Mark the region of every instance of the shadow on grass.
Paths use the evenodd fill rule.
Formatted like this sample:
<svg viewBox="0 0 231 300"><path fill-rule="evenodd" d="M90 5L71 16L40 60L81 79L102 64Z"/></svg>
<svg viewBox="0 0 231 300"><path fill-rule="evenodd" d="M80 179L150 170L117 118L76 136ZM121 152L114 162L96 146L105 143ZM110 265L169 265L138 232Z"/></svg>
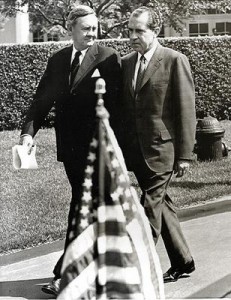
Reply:
<svg viewBox="0 0 231 300"><path fill-rule="evenodd" d="M231 180L220 180L222 181L210 182L203 182L185 181L172 181L170 185L171 187L180 188L186 188L190 189L195 190L202 188L206 186L214 186L215 184L218 185L231 185Z"/></svg>
<svg viewBox="0 0 231 300"><path fill-rule="evenodd" d="M55 299L55 296L49 295L42 292L41 289L42 285L43 285L49 282L53 278L43 278L41 279L36 279L24 280L12 281L0 282L0 298L4 296L7 297L21 297L27 299Z"/></svg>

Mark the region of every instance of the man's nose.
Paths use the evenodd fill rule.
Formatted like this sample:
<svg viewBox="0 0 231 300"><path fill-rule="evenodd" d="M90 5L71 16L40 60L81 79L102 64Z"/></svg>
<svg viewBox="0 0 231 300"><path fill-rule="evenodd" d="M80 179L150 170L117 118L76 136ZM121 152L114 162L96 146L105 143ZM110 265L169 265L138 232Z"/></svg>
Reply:
<svg viewBox="0 0 231 300"><path fill-rule="evenodd" d="M130 31L129 35L130 39L134 40L135 39L137 38L137 35L135 31Z"/></svg>

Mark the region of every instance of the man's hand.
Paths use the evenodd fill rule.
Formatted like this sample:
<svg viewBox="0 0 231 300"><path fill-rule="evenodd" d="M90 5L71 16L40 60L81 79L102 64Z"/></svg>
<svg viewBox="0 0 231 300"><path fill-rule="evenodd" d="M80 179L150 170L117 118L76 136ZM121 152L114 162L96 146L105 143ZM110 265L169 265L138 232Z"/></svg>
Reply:
<svg viewBox="0 0 231 300"><path fill-rule="evenodd" d="M176 175L176 177L181 177L189 170L190 164L188 161L184 160L180 160L178 161L177 161L174 168L174 172Z"/></svg>
<svg viewBox="0 0 231 300"><path fill-rule="evenodd" d="M25 134L26 135L22 135L20 136L19 145L22 145L28 148L28 154L31 150L33 145L33 139L31 135Z"/></svg>

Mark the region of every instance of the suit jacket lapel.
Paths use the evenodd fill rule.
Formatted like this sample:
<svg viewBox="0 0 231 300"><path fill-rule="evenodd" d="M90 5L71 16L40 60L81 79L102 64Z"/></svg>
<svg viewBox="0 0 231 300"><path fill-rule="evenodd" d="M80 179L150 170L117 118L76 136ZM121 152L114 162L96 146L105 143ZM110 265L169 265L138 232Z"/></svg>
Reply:
<svg viewBox="0 0 231 300"><path fill-rule="evenodd" d="M144 74L144 79L143 77L142 83L140 87L140 89L144 86L149 79L156 71L159 67L163 58L162 51L162 47L159 43L152 57Z"/></svg>
<svg viewBox="0 0 231 300"><path fill-rule="evenodd" d="M75 78L73 84L71 91L76 88L76 87L79 83L84 77L89 70L93 68L94 65L96 65L96 58L98 54L98 48L97 44L94 44L94 45L90 47L86 53L84 58L82 62Z"/></svg>
<svg viewBox="0 0 231 300"><path fill-rule="evenodd" d="M134 93L133 80L135 71L135 67L137 59L138 54L135 51L134 54L130 59L129 64L128 79L129 89L132 95L133 97L135 93L135 91Z"/></svg>
<svg viewBox="0 0 231 300"><path fill-rule="evenodd" d="M62 67L62 73L64 77L63 77L65 81L65 85L68 89L69 87L69 83L70 67L71 62L72 48L74 46L69 46L71 47L67 47L65 53L64 51L64 55L61 58L60 64Z"/></svg>

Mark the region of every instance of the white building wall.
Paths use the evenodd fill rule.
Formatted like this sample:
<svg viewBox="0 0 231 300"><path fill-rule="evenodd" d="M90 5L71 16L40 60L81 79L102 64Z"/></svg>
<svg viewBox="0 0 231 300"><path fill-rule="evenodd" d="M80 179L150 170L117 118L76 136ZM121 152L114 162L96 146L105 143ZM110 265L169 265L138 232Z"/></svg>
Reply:
<svg viewBox="0 0 231 300"><path fill-rule="evenodd" d="M182 33L182 34L176 32L173 28L167 27L165 27L165 37L171 37L184 36L186 37L190 35L189 32L189 24L195 24L208 23L208 28L209 30L208 35L210 36L214 34L213 30L216 28L216 23L223 22L231 22L231 14L208 14L204 15L195 15L192 17L188 19L184 20L184 29Z"/></svg>
<svg viewBox="0 0 231 300"><path fill-rule="evenodd" d="M0 31L0 43L15 43L16 41L16 19L11 18L11 19L6 22L4 26Z"/></svg>
<svg viewBox="0 0 231 300"><path fill-rule="evenodd" d="M30 26L29 21L29 16L27 12L27 8L25 7L24 6L23 12L18 12L15 18L10 18L6 23L2 29L0 31L0 43L27 43L33 40L29 30Z"/></svg>
<svg viewBox="0 0 231 300"><path fill-rule="evenodd" d="M16 19L15 22L16 39L16 43L28 43L30 40L30 36L29 31L30 27L29 20L29 16L27 12L25 7L25 11L17 13Z"/></svg>

